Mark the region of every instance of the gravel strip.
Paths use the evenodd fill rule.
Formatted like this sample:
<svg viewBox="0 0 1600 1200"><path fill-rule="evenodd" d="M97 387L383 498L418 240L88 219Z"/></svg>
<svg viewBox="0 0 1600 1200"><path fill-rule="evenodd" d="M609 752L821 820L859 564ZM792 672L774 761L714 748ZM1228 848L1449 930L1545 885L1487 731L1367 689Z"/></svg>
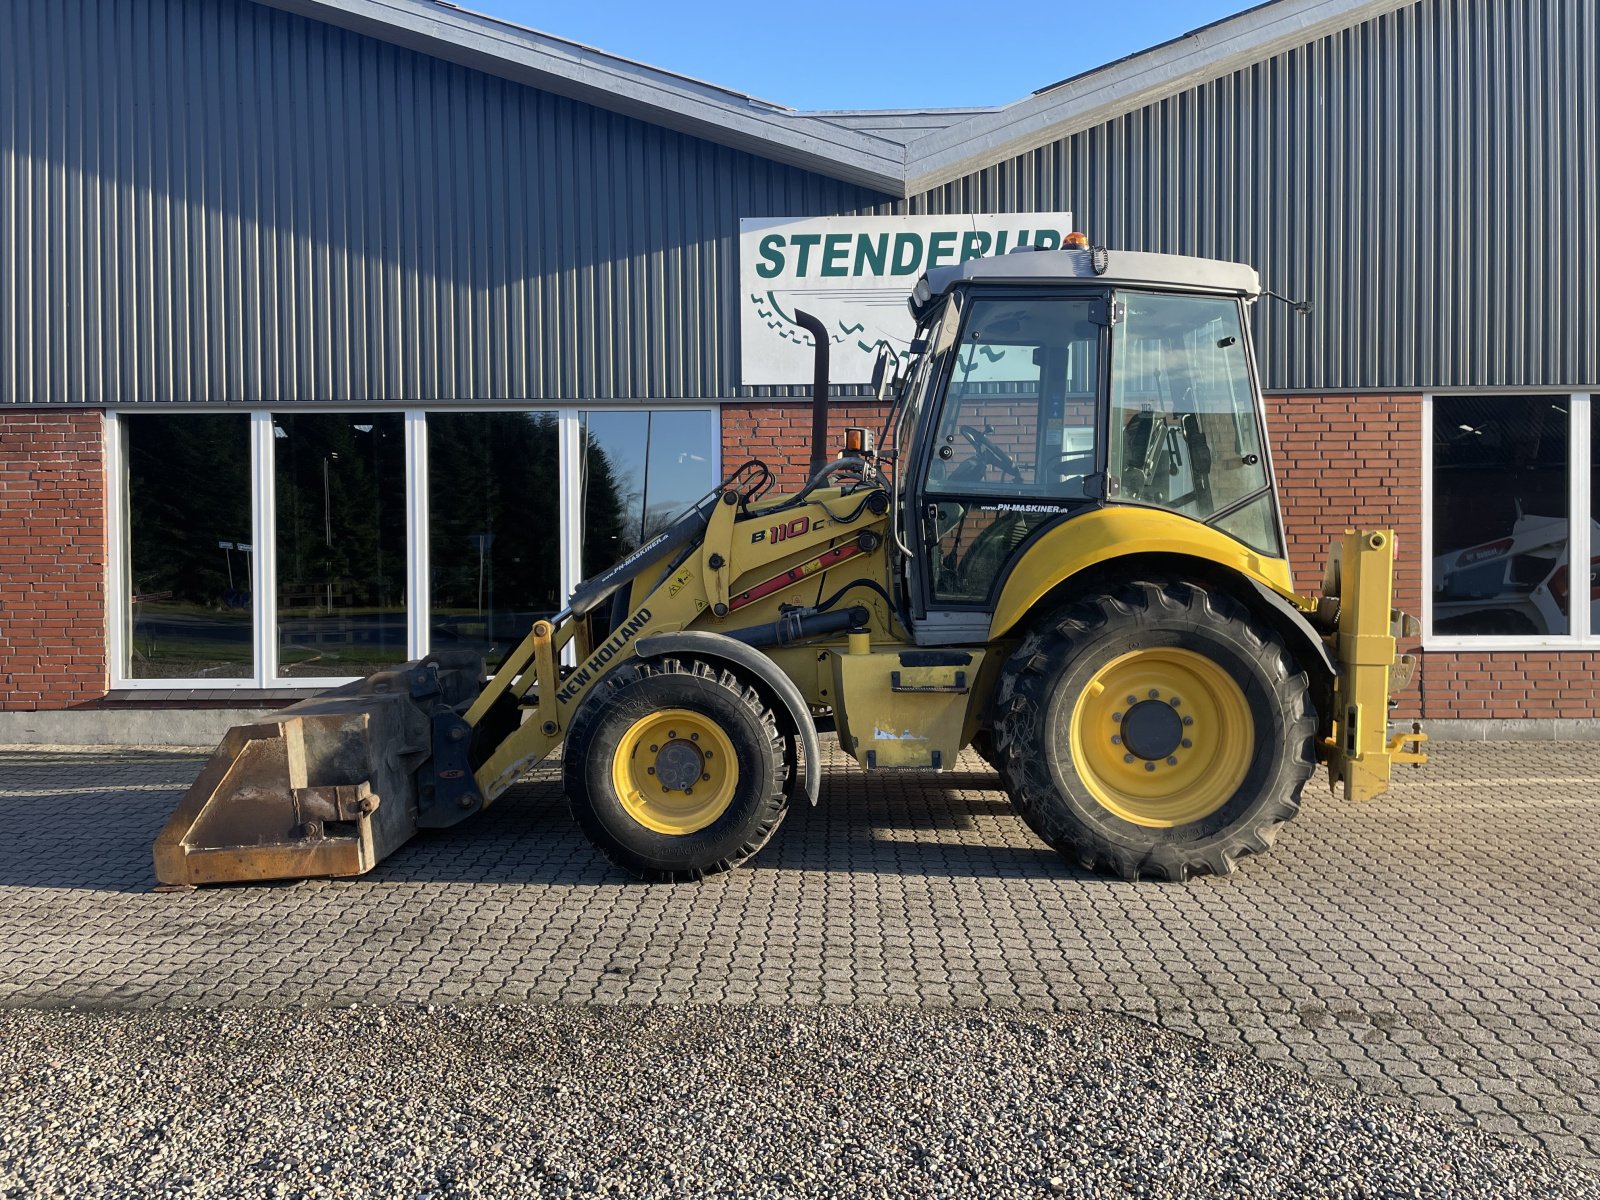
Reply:
<svg viewBox="0 0 1600 1200"><path fill-rule="evenodd" d="M1121 1018L867 1009L483 1007L90 1013L19 1010L0 1014L0 1196L212 1196L445 1198L488 1196L904 1196L1597 1197L1600 1179L1572 1163L1406 1107L1384 1104Z"/></svg>

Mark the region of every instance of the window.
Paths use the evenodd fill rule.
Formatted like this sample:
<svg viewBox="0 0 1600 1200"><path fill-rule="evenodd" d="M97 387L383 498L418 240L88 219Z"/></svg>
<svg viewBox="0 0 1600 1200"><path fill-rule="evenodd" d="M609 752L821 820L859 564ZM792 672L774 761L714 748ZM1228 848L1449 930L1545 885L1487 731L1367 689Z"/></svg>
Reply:
<svg viewBox="0 0 1600 1200"><path fill-rule="evenodd" d="M1430 397L1424 405L1428 440L1425 574L1429 645L1471 647L1593 644L1600 629L1595 622L1594 519L1600 513L1592 485L1596 460L1590 395L1457 395ZM1589 564L1575 574L1572 562Z"/></svg>
<svg viewBox="0 0 1600 1200"><path fill-rule="evenodd" d="M1025 495L1057 499L1084 499L1084 478L1093 473L1096 395L1100 327L1090 317L1103 300L1021 299L980 299L971 304L956 351L930 462L928 491L938 493Z"/></svg>
<svg viewBox="0 0 1600 1200"><path fill-rule="evenodd" d="M256 574L250 497L251 461L249 418L246 414L140 415L124 418L126 512L128 539L124 673L133 679L252 679L255 671L252 613Z"/></svg>
<svg viewBox="0 0 1600 1200"><path fill-rule="evenodd" d="M407 592L406 468L403 422L401 414L283 414L274 417L276 606L279 676L328 677L364 676L407 660L406 596Z"/></svg>
<svg viewBox="0 0 1600 1200"><path fill-rule="evenodd" d="M1087 482L1095 470L1098 385L1103 298L1007 297L979 297L968 307L954 352L928 463L926 492L935 499L928 536L933 596L938 602L982 605L1018 547L1035 528L1090 498Z"/></svg>
<svg viewBox="0 0 1600 1200"><path fill-rule="evenodd" d="M1206 522L1223 513L1215 524L1266 553L1282 553L1270 495L1252 502L1269 484L1258 415L1238 303L1235 299L1123 292L1116 296L1123 315L1113 335L1108 495L1116 500L1159 506Z"/></svg>
<svg viewBox="0 0 1600 1200"><path fill-rule="evenodd" d="M609 410L580 413L582 455L580 480L583 520L583 574L588 577L624 557L664 528L721 480L713 468L714 446L720 437L716 414L705 410L636 412Z"/></svg>
<svg viewBox="0 0 1600 1200"><path fill-rule="evenodd" d="M427 420L429 498L430 650L474 649L493 667L523 638L534 620L557 613L563 604L560 536L559 425L556 412L429 413Z"/></svg>
<svg viewBox="0 0 1600 1200"><path fill-rule="evenodd" d="M396 665L437 649L472 648L494 665L539 616L557 612L580 577L582 560L604 567L720 479L720 423L714 410L333 411L283 408L248 412L113 413L106 427L112 513L112 617L108 638L113 687L322 687Z"/></svg>

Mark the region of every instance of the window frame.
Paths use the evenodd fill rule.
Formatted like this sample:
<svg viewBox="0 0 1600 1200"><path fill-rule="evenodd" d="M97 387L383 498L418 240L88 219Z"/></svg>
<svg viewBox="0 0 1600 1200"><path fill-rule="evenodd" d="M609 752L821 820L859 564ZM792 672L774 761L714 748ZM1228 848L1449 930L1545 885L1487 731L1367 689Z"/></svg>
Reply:
<svg viewBox="0 0 1600 1200"><path fill-rule="evenodd" d="M1424 650L1484 652L1542 650L1592 650L1600 647L1600 628L1591 628L1592 602L1587 599L1587 587L1580 589L1586 600L1577 603L1580 588L1572 587L1567 633L1556 635L1462 634L1434 635L1434 550L1435 484L1434 443L1435 400L1464 396L1544 398L1565 397L1568 402L1568 545L1569 579L1580 577L1570 564L1591 563L1594 554L1591 464L1593 417L1591 405L1596 393L1555 389L1522 390L1510 389L1457 390L1425 393L1422 398L1421 611Z"/></svg>
<svg viewBox="0 0 1600 1200"><path fill-rule="evenodd" d="M712 480L722 479L721 403L619 403L600 400L554 403L526 400L412 405L369 403L225 407L214 405L121 405L105 409L102 438L106 475L107 549L107 678L111 690L303 691L309 693L349 683L360 676L278 676L276 513L273 417L291 411L324 414L402 414L404 421L404 459L406 466L406 621L408 661L429 654L431 616L427 418L429 413L554 412L557 420L560 515L560 575L562 592L569 596L581 578L582 545L580 489L580 412L604 410L711 413L718 429L709 457ZM133 678L127 671L131 635L130 518L125 416L161 415L170 419L224 413L244 415L249 422L253 555L252 628L255 673L249 678Z"/></svg>

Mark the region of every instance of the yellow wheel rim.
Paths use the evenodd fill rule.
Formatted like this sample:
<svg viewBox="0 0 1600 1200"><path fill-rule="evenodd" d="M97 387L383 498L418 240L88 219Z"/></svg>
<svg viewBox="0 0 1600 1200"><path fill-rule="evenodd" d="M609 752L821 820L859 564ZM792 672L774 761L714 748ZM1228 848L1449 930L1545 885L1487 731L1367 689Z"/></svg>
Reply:
<svg viewBox="0 0 1600 1200"><path fill-rule="evenodd" d="M715 720L687 709L673 707L640 718L624 733L612 762L612 782L624 809L640 824L656 832L669 835L687 835L709 827L727 811L738 783L738 763L731 740Z"/></svg>
<svg viewBox="0 0 1600 1200"><path fill-rule="evenodd" d="M1173 828L1205 818L1227 804L1243 782L1255 753L1255 734L1248 701L1238 683L1211 659L1184 649L1165 647L1132 651L1113 660L1098 671L1073 706L1070 733L1073 760L1087 789L1105 810L1129 822L1151 828Z"/></svg>

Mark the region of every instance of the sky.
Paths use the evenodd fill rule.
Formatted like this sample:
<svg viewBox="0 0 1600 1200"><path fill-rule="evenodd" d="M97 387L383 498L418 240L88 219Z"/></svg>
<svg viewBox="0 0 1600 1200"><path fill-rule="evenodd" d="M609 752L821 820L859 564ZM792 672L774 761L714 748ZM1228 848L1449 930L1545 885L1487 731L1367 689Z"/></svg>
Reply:
<svg viewBox="0 0 1600 1200"><path fill-rule="evenodd" d="M814 2L802 5L773 4L770 0L690 0L461 0L461 6L799 109L939 107L999 105L1251 7L1257 0L1120 0L1105 5L1048 0L933 0L920 4Z"/></svg>

